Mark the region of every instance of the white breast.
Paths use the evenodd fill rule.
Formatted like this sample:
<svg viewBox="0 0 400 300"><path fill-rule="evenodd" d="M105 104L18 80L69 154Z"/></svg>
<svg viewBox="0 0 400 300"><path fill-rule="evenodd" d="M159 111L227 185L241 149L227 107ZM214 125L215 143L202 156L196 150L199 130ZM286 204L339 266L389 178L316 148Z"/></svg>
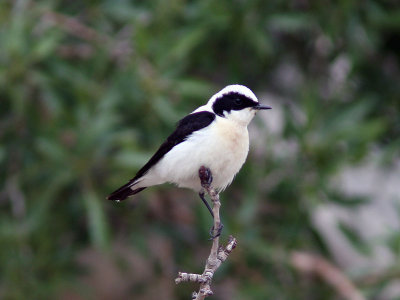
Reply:
<svg viewBox="0 0 400 300"><path fill-rule="evenodd" d="M218 189L223 190L231 183L234 177L240 169L245 161L249 150L249 141L247 127L231 121L225 118L217 117L215 121L207 127L194 133L185 141L172 148L157 165L153 167L146 177L151 178L156 185L165 182L171 182L176 184L181 187L185 187L200 191L201 187L198 175L198 169L202 166L209 167L213 175L213 186Z"/></svg>

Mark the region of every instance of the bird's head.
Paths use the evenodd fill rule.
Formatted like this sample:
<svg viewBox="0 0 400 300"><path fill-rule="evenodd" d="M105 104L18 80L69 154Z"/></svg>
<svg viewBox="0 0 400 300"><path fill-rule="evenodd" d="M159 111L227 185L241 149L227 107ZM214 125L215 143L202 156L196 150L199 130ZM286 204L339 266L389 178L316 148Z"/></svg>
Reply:
<svg viewBox="0 0 400 300"><path fill-rule="evenodd" d="M271 109L271 107L267 106L260 105L257 98L252 91L248 88L244 86L240 85L229 85L223 89L213 96L211 98L207 104L215 114L221 117L229 119L243 125L247 126L253 118L258 110Z"/></svg>

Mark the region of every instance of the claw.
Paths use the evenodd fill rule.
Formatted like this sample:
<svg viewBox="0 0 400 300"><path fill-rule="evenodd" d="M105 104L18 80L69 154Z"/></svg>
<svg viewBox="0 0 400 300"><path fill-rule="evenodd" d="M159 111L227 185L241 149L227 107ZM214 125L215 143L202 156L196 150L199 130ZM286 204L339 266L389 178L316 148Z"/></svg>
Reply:
<svg viewBox="0 0 400 300"><path fill-rule="evenodd" d="M215 234L214 233L215 230L213 225L210 230L210 234L211 238L208 240L212 240L220 236L224 227L225 226L221 223L220 223Z"/></svg>

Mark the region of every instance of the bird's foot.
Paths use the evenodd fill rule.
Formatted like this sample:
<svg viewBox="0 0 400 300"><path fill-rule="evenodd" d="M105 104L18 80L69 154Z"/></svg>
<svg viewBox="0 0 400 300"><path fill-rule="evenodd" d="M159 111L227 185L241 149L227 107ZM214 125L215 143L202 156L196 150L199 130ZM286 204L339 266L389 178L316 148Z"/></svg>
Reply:
<svg viewBox="0 0 400 300"><path fill-rule="evenodd" d="M201 182L201 186L206 189L209 189L213 180L213 177L210 169L204 166L201 166L199 169L199 177Z"/></svg>
<svg viewBox="0 0 400 300"><path fill-rule="evenodd" d="M225 226L221 223L220 222L218 227L216 231L213 225L210 230L210 234L211 238L208 240L212 240L220 236L224 227Z"/></svg>

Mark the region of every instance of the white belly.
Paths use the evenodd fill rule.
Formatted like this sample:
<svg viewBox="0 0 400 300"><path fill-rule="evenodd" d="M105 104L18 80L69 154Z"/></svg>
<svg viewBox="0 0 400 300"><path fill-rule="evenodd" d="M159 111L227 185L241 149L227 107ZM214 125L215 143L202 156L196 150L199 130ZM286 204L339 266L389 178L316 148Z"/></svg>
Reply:
<svg viewBox="0 0 400 300"><path fill-rule="evenodd" d="M200 181L198 175L198 171L201 166L207 167L211 170L213 177L213 187L223 191L232 181L234 177L240 169L245 161L249 150L249 141L247 127L236 124L226 119L217 117L213 124L206 128L194 133L185 141L177 145L160 160L146 175L148 181L154 184L160 184L164 182L171 182L176 184L181 187L191 188L197 191L201 190Z"/></svg>

